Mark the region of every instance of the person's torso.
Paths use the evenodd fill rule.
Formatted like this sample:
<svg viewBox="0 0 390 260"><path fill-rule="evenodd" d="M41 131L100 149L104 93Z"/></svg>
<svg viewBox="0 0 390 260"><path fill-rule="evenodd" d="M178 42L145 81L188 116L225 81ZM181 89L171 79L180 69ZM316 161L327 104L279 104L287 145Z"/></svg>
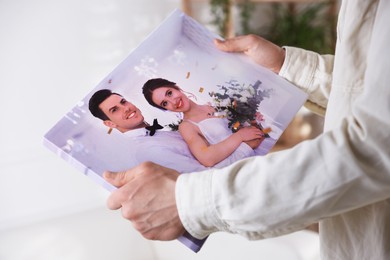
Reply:
<svg viewBox="0 0 390 260"><path fill-rule="evenodd" d="M342 120L352 114L352 105L364 90L364 79L367 62L367 55L370 47L371 31L375 21L375 17L379 1L357 0L353 1L344 1L341 7L337 30L338 36L334 68L332 89L327 107L324 130L339 126ZM320 226L321 250L322 258L335 260L340 259L387 259L390 254L390 200L374 204L321 221Z"/></svg>

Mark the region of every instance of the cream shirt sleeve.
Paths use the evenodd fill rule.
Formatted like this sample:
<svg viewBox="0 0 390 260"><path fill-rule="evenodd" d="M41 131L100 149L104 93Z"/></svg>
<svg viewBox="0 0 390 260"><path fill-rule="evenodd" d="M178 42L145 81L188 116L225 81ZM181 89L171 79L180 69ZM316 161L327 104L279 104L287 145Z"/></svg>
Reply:
<svg viewBox="0 0 390 260"><path fill-rule="evenodd" d="M285 46L286 56L285 61L280 71L279 75L286 79L310 95L305 105L309 109L318 114L324 115L326 108L331 86L333 68L334 56L332 55L320 55L316 53L298 48Z"/></svg>
<svg viewBox="0 0 390 260"><path fill-rule="evenodd" d="M271 154L264 157L255 157L240 161L223 169L215 169L192 174L180 175L176 187L176 199L180 218L187 231L196 238L203 238L215 231L224 231L240 234L250 239L258 239L276 236L298 230L321 219L337 215L390 197L390 151L389 137L390 121L389 110L390 90L388 86L388 75L390 75L390 60L383 53L390 45L389 29L384 32L377 30L373 35L364 84L365 91L353 102L349 116L343 118L339 124L316 139L299 144L292 149ZM326 107L330 86L321 80L330 81L329 72L332 66L319 56L311 61L292 49L285 66L293 66L284 72L285 77L296 84L310 94L310 102L322 109ZM308 72L311 76L301 77Z"/></svg>

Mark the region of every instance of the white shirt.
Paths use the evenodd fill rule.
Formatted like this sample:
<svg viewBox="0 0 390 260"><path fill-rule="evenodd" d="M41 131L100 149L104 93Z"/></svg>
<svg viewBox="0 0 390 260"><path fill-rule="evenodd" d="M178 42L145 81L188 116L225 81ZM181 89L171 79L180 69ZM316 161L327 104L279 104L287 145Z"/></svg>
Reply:
<svg viewBox="0 0 390 260"><path fill-rule="evenodd" d="M160 130L156 131L153 136L149 136L149 132L144 128L140 128L124 132L125 136L132 139L134 146L130 149L134 149L134 159L139 163L150 161L162 165L162 166L174 169L181 173L188 172L194 172L208 169L197 161L192 155L186 143L178 132Z"/></svg>
<svg viewBox="0 0 390 260"><path fill-rule="evenodd" d="M323 259L390 259L390 58L388 51L390 44L390 1L357 0L343 2L340 10L337 29L338 36L335 56L322 56L296 48L286 48L286 57L280 75L292 82L309 94L309 107L318 112L326 112L324 133L316 139L304 142L291 149L259 157L246 159L220 170L215 169L180 176L176 186L176 197L180 218L187 231L197 238L203 238L215 231L224 231L240 234L250 239L259 239L281 235L302 229L312 223L320 221L321 254Z"/></svg>

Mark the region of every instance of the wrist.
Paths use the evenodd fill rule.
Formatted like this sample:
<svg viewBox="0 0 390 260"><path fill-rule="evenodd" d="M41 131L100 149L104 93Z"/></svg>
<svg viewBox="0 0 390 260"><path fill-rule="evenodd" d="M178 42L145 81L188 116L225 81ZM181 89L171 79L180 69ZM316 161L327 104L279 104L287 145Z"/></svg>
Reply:
<svg viewBox="0 0 390 260"><path fill-rule="evenodd" d="M239 131L234 133L230 136L239 143L244 142L245 140Z"/></svg>
<svg viewBox="0 0 390 260"><path fill-rule="evenodd" d="M180 220L187 232L196 238L201 239L218 230L216 227L220 221L216 217L217 215L213 206L211 189L212 179L212 170L209 171L198 172L191 174L181 174L177 180L175 189L176 203Z"/></svg>
<svg viewBox="0 0 390 260"><path fill-rule="evenodd" d="M280 56L278 64L274 71L275 73L279 74L283 66L285 59L286 55L286 51L284 47L281 47L279 51L279 58Z"/></svg>

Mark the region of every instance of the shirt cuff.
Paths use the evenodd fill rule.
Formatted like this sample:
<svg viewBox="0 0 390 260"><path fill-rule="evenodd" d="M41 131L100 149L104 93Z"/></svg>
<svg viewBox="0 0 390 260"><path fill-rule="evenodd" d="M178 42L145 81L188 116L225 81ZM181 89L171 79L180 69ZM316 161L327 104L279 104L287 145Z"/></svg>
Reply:
<svg viewBox="0 0 390 260"><path fill-rule="evenodd" d="M213 170L198 172L179 175L176 185L176 201L180 219L185 229L195 238L202 239L206 237L210 234L219 230L223 230L224 225L219 219L212 200L212 176Z"/></svg>
<svg viewBox="0 0 390 260"><path fill-rule="evenodd" d="M316 54L299 48L284 46L285 52L285 60L279 73L280 76L286 79L294 84L304 91L306 92L310 92L309 88L313 85L313 80L318 64Z"/></svg>
<svg viewBox="0 0 390 260"><path fill-rule="evenodd" d="M314 52L298 48L285 46L285 60L280 70L279 75L295 85L309 95L309 98L305 105L309 109L318 114L323 115L327 105L330 88L332 79L331 75L333 66L333 55L320 55Z"/></svg>

